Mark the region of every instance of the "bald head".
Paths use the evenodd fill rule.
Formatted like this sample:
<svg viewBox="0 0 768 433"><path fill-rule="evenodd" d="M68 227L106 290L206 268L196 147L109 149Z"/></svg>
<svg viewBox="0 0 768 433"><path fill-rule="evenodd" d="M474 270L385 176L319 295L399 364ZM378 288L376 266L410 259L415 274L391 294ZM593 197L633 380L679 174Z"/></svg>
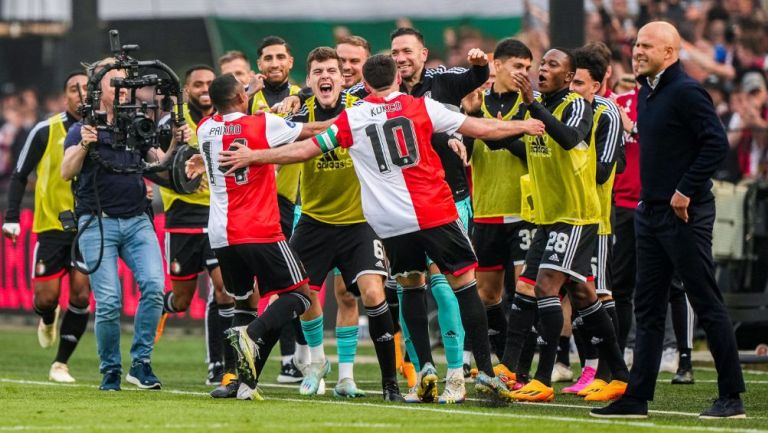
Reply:
<svg viewBox="0 0 768 433"><path fill-rule="evenodd" d="M668 22L656 21L647 24L640 29L633 50L633 68L636 74L640 76L653 77L673 64L678 61L681 42L680 36L676 28Z"/></svg>

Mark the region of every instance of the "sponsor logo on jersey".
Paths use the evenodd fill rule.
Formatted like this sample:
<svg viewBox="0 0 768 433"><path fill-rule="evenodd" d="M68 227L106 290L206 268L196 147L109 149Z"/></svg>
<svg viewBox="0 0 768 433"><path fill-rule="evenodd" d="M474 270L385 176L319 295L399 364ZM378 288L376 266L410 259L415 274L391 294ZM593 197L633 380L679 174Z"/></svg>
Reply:
<svg viewBox="0 0 768 433"><path fill-rule="evenodd" d="M550 157L550 150L544 139L541 137L533 137L531 144L531 151L532 155L537 156L541 156Z"/></svg>
<svg viewBox="0 0 768 433"><path fill-rule="evenodd" d="M603 340L603 339L596 337L592 337L590 341L591 344L594 345L600 344Z"/></svg>
<svg viewBox="0 0 768 433"><path fill-rule="evenodd" d="M559 256L555 253L549 257L549 260L558 262L560 261Z"/></svg>

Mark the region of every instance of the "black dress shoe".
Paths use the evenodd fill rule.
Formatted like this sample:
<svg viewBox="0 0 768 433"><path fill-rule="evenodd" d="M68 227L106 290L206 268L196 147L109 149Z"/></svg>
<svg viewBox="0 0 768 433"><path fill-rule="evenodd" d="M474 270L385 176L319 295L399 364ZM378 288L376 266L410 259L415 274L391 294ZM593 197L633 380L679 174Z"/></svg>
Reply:
<svg viewBox="0 0 768 433"><path fill-rule="evenodd" d="M743 406L742 400L738 398L720 397L714 401L713 405L707 410L701 413L699 417L701 419L743 419L747 417Z"/></svg>
<svg viewBox="0 0 768 433"><path fill-rule="evenodd" d="M393 382L383 384L383 397L384 401L395 402L399 402L404 403L405 401L404 397L401 394L397 383Z"/></svg>
<svg viewBox="0 0 768 433"><path fill-rule="evenodd" d="M693 370L690 368L679 368L674 376L671 381L672 384L680 384L691 385L695 383L693 374Z"/></svg>
<svg viewBox="0 0 768 433"><path fill-rule="evenodd" d="M648 418L648 411L647 402L630 397L624 396L605 407L592 409L589 414L593 417L602 418L623 418L627 419L631 418L636 419Z"/></svg>

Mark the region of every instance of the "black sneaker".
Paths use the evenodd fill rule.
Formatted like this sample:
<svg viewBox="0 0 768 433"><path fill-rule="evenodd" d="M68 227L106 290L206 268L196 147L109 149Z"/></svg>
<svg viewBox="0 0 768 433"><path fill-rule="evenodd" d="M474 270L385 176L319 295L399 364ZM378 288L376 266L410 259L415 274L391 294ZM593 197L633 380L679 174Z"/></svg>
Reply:
<svg viewBox="0 0 768 433"><path fill-rule="evenodd" d="M471 365L467 363L466 363L462 366L464 378L466 379L471 378Z"/></svg>
<svg viewBox="0 0 768 433"><path fill-rule="evenodd" d="M648 417L648 411L647 402L630 397L625 396L602 408L595 408L590 411L590 416L600 418L627 418L642 419Z"/></svg>
<svg viewBox="0 0 768 433"><path fill-rule="evenodd" d="M692 368L688 368L680 367L677 371L671 381L672 384L686 384L686 385L695 383Z"/></svg>
<svg viewBox="0 0 768 433"><path fill-rule="evenodd" d="M155 375L152 370L151 365L149 360L135 360L132 364L128 374L126 380L141 389L161 389L161 382Z"/></svg>
<svg viewBox="0 0 768 433"><path fill-rule="evenodd" d="M398 384L395 382L391 382L383 384L383 400L390 402L397 402L404 403L405 401L404 397L401 395Z"/></svg>
<svg viewBox="0 0 768 433"><path fill-rule="evenodd" d="M698 415L700 419L742 419L747 418L741 398L736 398L720 397L714 401L713 405L707 410Z"/></svg>
<svg viewBox="0 0 768 433"><path fill-rule="evenodd" d="M209 363L207 377L206 381L206 385L220 385L222 380L225 373L224 367L221 362L216 362L212 363Z"/></svg>
<svg viewBox="0 0 768 433"><path fill-rule="evenodd" d="M119 369L108 370L108 371L104 373L103 378L98 390L107 391L120 391L121 389L120 382L121 384L121 373Z"/></svg>
<svg viewBox="0 0 768 433"><path fill-rule="evenodd" d="M289 363L282 364L280 372L277 379L278 383L298 383L303 380L303 376L301 372L292 359Z"/></svg>
<svg viewBox="0 0 768 433"><path fill-rule="evenodd" d="M235 379L230 381L227 385L221 385L216 388L209 393L212 398L236 398L237 394L240 384L239 380Z"/></svg>

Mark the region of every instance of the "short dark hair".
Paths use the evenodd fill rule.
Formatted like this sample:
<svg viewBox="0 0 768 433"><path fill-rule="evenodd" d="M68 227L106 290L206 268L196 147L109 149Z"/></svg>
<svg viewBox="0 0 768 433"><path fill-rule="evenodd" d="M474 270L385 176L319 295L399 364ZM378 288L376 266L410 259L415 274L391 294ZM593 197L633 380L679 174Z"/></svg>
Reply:
<svg viewBox="0 0 768 433"><path fill-rule="evenodd" d="M70 72L69 72L63 83L63 87L66 92L67 86L67 85L70 79L76 76L80 76L81 75L86 77L87 78L88 76L85 70L74 70Z"/></svg>
<svg viewBox="0 0 768 433"><path fill-rule="evenodd" d="M257 52L258 57L261 57L264 49L270 46L281 45L285 46L286 50L289 55L291 54L291 50L289 45L282 37L271 35L273 36L268 36L263 39L261 44L258 49Z"/></svg>
<svg viewBox="0 0 768 433"><path fill-rule="evenodd" d="M309 73L311 70L311 63L314 61L320 62L324 62L328 60L336 60L339 64L340 69L341 67L341 62L339 57L335 49L330 47L325 46L321 46L313 49L308 55L306 63L307 65L307 72Z"/></svg>
<svg viewBox="0 0 768 433"><path fill-rule="evenodd" d="M576 71L575 60L572 51L566 48L560 47L554 47L549 50L554 50L559 51L565 54L568 60L570 68L569 67L570 72L574 72Z"/></svg>
<svg viewBox="0 0 768 433"><path fill-rule="evenodd" d="M493 58L501 60L514 57L532 60L533 56L531 50L522 42L513 38L505 38L498 42L493 53Z"/></svg>
<svg viewBox="0 0 768 433"><path fill-rule="evenodd" d="M221 56L219 57L218 61L219 67L223 64L228 63L232 61L240 59L246 61L244 62L249 63L249 59L247 57L243 52L236 50L231 50L226 52Z"/></svg>
<svg viewBox="0 0 768 433"><path fill-rule="evenodd" d="M337 41L336 45L347 44L364 48L369 55L371 52L370 46L367 40L362 37L354 35L350 35L352 36L347 36L343 37Z"/></svg>
<svg viewBox="0 0 768 433"><path fill-rule="evenodd" d="M397 37L408 35L411 35L416 37L423 46L424 44L424 38L422 33L415 28L407 27L400 27L393 31L390 35L390 40L394 40Z"/></svg>
<svg viewBox="0 0 768 433"><path fill-rule="evenodd" d="M388 88L395 80L397 69L394 59L389 54L377 54L367 59L363 67L363 79L375 90L382 90Z"/></svg>
<svg viewBox="0 0 768 433"><path fill-rule="evenodd" d="M235 78L233 74L223 74L214 79L209 88L209 94L216 111L222 111L232 105L242 84Z"/></svg>
<svg viewBox="0 0 768 433"><path fill-rule="evenodd" d="M583 48L594 52L599 55L604 59L606 64L610 64L611 60L612 60L613 56L611 49L603 42L598 41L596 42L591 42L585 45Z"/></svg>
<svg viewBox="0 0 768 433"><path fill-rule="evenodd" d="M600 82L604 79L607 69L608 64L600 51L592 49L588 46L584 46L575 50L573 53L575 68L587 70L591 78L595 81Z"/></svg>
<svg viewBox="0 0 768 433"><path fill-rule="evenodd" d="M216 73L215 71L211 66L204 64L196 64L187 69L185 73L185 82L189 81L191 75L196 71L202 70L206 70L212 72L215 77Z"/></svg>

